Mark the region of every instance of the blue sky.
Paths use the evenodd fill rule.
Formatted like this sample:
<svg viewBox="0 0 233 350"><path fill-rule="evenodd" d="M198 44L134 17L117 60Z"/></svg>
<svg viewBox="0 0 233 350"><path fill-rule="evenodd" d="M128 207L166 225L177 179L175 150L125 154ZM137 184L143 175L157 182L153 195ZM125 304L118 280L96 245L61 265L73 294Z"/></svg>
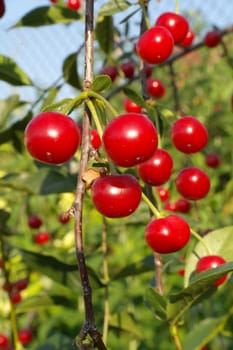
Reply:
<svg viewBox="0 0 233 350"><path fill-rule="evenodd" d="M83 35L79 23L75 23L70 26L57 26L38 28L19 28L11 30L6 30L19 20L22 16L33 8L50 4L49 0L5 0L6 4L6 14L0 21L0 37L1 49L0 54L8 56L14 59L20 66L42 89L48 86L60 76L63 59L71 53L76 51L83 39ZM211 0L194 0L190 1L184 0L180 0L180 12L188 10L200 10L211 28L214 23L221 28L233 23L233 1L225 0L218 2ZM151 0L149 13L153 24L159 14L165 11L174 11L175 7L175 0ZM4 82L0 82L0 99L5 98L12 93L20 93L23 98L34 100L34 95L31 88L19 88L10 86ZM108 1L104 0L95 0L97 7ZM118 21L126 15L125 13L118 15ZM75 92L68 90L62 92L63 94ZM136 16L134 20L138 20ZM134 35L138 35L135 31Z"/></svg>

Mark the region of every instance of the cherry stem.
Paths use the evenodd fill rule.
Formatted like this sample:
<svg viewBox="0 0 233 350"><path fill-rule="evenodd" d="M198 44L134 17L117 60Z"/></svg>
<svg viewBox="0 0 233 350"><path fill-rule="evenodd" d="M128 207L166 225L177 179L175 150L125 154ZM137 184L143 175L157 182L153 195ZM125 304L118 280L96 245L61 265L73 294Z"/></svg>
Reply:
<svg viewBox="0 0 233 350"><path fill-rule="evenodd" d="M179 0L176 0L175 7L175 13L178 14L179 14Z"/></svg>
<svg viewBox="0 0 233 350"><path fill-rule="evenodd" d="M181 350L183 349L180 339L178 332L178 326L175 324L170 327L170 332L177 350Z"/></svg>
<svg viewBox="0 0 233 350"><path fill-rule="evenodd" d="M191 233L197 240L201 242L201 243L205 248L206 251L208 255L212 255L213 254L210 248L205 241L202 236L192 229L191 228Z"/></svg>
<svg viewBox="0 0 233 350"><path fill-rule="evenodd" d="M161 213L160 213L149 198L142 192L142 198L147 205L151 211L155 216L157 218L158 218L162 217Z"/></svg>
<svg viewBox="0 0 233 350"><path fill-rule="evenodd" d="M86 103L87 106L90 111L91 114L97 129L100 136L102 139L103 132L102 127L100 122L94 105L92 101L91 100L87 100Z"/></svg>

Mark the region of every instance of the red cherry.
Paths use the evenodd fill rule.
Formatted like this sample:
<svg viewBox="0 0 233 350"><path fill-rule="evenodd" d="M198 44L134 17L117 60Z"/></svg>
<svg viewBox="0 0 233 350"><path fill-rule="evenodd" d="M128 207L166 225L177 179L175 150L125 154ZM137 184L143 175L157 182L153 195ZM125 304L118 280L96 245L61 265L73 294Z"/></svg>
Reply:
<svg viewBox="0 0 233 350"><path fill-rule="evenodd" d="M28 218L27 222L29 227L35 229L39 228L42 224L42 222L41 218L37 215L30 215Z"/></svg>
<svg viewBox="0 0 233 350"><path fill-rule="evenodd" d="M189 24L185 17L182 16L182 15L171 12L166 12L162 14L161 14L156 21L155 25L157 25L165 27L171 34L174 40L174 43L177 44L182 42L186 36L189 29Z"/></svg>
<svg viewBox="0 0 233 350"><path fill-rule="evenodd" d="M38 232L38 233L34 235L34 240L36 243L41 245L46 243L51 239L51 235L47 232Z"/></svg>
<svg viewBox="0 0 233 350"><path fill-rule="evenodd" d="M92 129L91 132L91 143L93 148L97 150L98 149L100 148L101 144L101 139L99 134L97 130L96 129Z"/></svg>
<svg viewBox="0 0 233 350"><path fill-rule="evenodd" d="M149 94L153 97L154 97L158 99L162 98L165 94L166 93L166 89L162 82L158 79L152 78L147 80L147 90Z"/></svg>
<svg viewBox="0 0 233 350"><path fill-rule="evenodd" d="M146 78L148 78L152 75L153 69L154 68L150 65L146 63L145 64L145 68Z"/></svg>
<svg viewBox="0 0 233 350"><path fill-rule="evenodd" d="M175 205L175 210L176 212L185 213L189 213L189 212L191 208L191 203L185 198L180 198L174 203Z"/></svg>
<svg viewBox="0 0 233 350"><path fill-rule="evenodd" d="M191 46L193 42L195 37L195 33L191 30L189 30L186 35L182 42L180 44L182 45L180 46L187 47Z"/></svg>
<svg viewBox="0 0 233 350"><path fill-rule="evenodd" d="M4 16L5 12L5 4L4 0L0 0L0 18Z"/></svg>
<svg viewBox="0 0 233 350"><path fill-rule="evenodd" d="M20 342L24 345L26 345L31 342L33 337L33 333L31 329L27 328L28 329L23 329L19 331L18 336Z"/></svg>
<svg viewBox="0 0 233 350"><path fill-rule="evenodd" d="M163 184L168 181L172 173L173 166L173 162L172 158L168 152L162 149L157 149L151 158L144 162L138 165L137 170L138 168L138 173L142 180L147 183L153 186L159 186Z"/></svg>
<svg viewBox="0 0 233 350"><path fill-rule="evenodd" d="M61 224L65 224L69 222L70 220L70 214L68 212L65 212L61 213L58 217L58 219Z"/></svg>
<svg viewBox="0 0 233 350"><path fill-rule="evenodd" d="M4 335L5 334L0 333L0 348L2 348L8 345L9 344L9 340L8 336Z"/></svg>
<svg viewBox="0 0 233 350"><path fill-rule="evenodd" d="M167 201L164 205L164 209L168 211L175 212L176 212L176 207L175 203L170 202L172 201Z"/></svg>
<svg viewBox="0 0 233 350"><path fill-rule="evenodd" d="M2 259L0 259L0 268L4 268L4 260Z"/></svg>
<svg viewBox="0 0 233 350"><path fill-rule="evenodd" d="M16 291L14 291L10 294L10 298L13 304L17 304L21 302L22 301L22 297L20 293Z"/></svg>
<svg viewBox="0 0 233 350"><path fill-rule="evenodd" d="M123 174L121 175L114 175L102 176L96 179L92 185L91 190L91 197L94 204L98 211L103 215L107 217L114 218L118 218L127 216L133 213L137 208L140 202L141 198L141 188L136 178L129 174Z"/></svg>
<svg viewBox="0 0 233 350"><path fill-rule="evenodd" d="M142 109L142 107L138 105L134 102L128 99L127 98L124 102L124 108L126 112L131 113L129 112L136 113L141 113Z"/></svg>
<svg viewBox="0 0 233 350"><path fill-rule="evenodd" d="M203 149L206 145L208 141L208 134L207 130L203 124L199 120L194 117L190 116L180 117L172 126L171 133L171 138L174 145L178 150L184 153L194 153L198 152Z"/></svg>
<svg viewBox="0 0 233 350"><path fill-rule="evenodd" d="M108 75L111 79L113 83L116 79L118 75L118 71L116 67L112 65L108 65L108 66L103 67L101 71L101 74L106 75Z"/></svg>
<svg viewBox="0 0 233 350"><path fill-rule="evenodd" d="M28 278L23 278L21 279L17 280L19 281L14 282L14 287L19 291L21 291L27 288L28 284L29 283Z"/></svg>
<svg viewBox="0 0 233 350"><path fill-rule="evenodd" d="M71 9L72 10L77 10L79 9L81 5L81 1L79 0L67 0L67 7Z"/></svg>
<svg viewBox="0 0 233 350"><path fill-rule="evenodd" d="M217 46L221 41L221 36L219 32L215 30L207 32L204 39L204 43L207 47L212 48Z"/></svg>
<svg viewBox="0 0 233 350"><path fill-rule="evenodd" d="M120 68L123 72L125 77L129 79L132 79L134 76L134 69L135 71L134 65L132 61L126 61L128 62L123 62L120 66Z"/></svg>
<svg viewBox="0 0 233 350"><path fill-rule="evenodd" d="M199 273L204 271L207 270L218 267L219 266L226 263L226 262L221 256L215 255L208 255L210 256L205 256L200 258L196 266L196 273ZM224 275L213 283L214 286L218 286L221 284L226 280L227 276L228 275Z"/></svg>
<svg viewBox="0 0 233 350"><path fill-rule="evenodd" d="M178 272L179 275L183 277L185 273L185 269L179 269Z"/></svg>
<svg viewBox="0 0 233 350"><path fill-rule="evenodd" d="M172 36L170 32L164 27L160 26L156 26L149 29L142 34L139 39L137 43L137 52L140 57L146 62L152 64L158 64L164 62L171 54L173 50L174 45L174 41Z"/></svg>
<svg viewBox="0 0 233 350"><path fill-rule="evenodd" d="M127 113L119 116L110 121L110 122L105 129L103 135L103 144L108 155L115 164L124 167L132 167L150 158L156 150L158 143L158 137L156 129L154 125L148 117L142 114L136 113Z"/></svg>
<svg viewBox="0 0 233 350"><path fill-rule="evenodd" d="M26 127L24 139L25 145L31 156L40 161L55 164L61 164L71 159L75 153L80 143L80 134L77 124L69 117L57 112L43 112L32 119Z"/></svg>
<svg viewBox="0 0 233 350"><path fill-rule="evenodd" d="M215 168L219 166L221 162L221 160L218 154L214 153L208 153L210 154L206 154L205 159L205 161L206 165L212 168Z"/></svg>
<svg viewBox="0 0 233 350"><path fill-rule="evenodd" d="M189 226L186 221L182 218L176 215L169 215L169 216L162 218L157 219L153 219L146 227L145 232L145 238L147 243L152 249L154 251L161 254L173 253L183 248L188 242L190 238L190 230Z"/></svg>
<svg viewBox="0 0 233 350"><path fill-rule="evenodd" d="M57 3L58 0L50 0L51 3Z"/></svg>
<svg viewBox="0 0 233 350"><path fill-rule="evenodd" d="M176 179L176 186L179 193L184 197L188 199L194 200L198 200L203 198L208 194L210 187L210 180L208 176L203 170L196 167L187 167L180 171Z"/></svg>
<svg viewBox="0 0 233 350"><path fill-rule="evenodd" d="M163 187L160 186L156 188L157 191L159 195L161 201L163 202L167 200L168 200L170 195L168 190Z"/></svg>

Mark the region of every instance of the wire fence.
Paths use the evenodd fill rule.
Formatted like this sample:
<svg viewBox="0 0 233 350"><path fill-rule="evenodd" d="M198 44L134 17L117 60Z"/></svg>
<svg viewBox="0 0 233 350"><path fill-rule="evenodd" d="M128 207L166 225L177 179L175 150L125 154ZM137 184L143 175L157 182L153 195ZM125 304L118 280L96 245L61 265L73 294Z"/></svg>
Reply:
<svg viewBox="0 0 233 350"><path fill-rule="evenodd" d="M2 26L0 20L0 55L4 55L10 57L16 61L19 65L41 89L46 88L62 74L62 64L64 59L71 53L77 51L83 40L83 23L74 23L70 25L56 25L34 28L21 27L8 30L9 26L6 20ZM200 37L206 31L214 26L222 29L233 24L233 1L223 0L217 2L212 0L194 0L191 2L180 0L180 12L187 16L194 30L198 30ZM32 88L13 87L4 82L0 82L0 100L13 93L18 93L27 100L34 99L34 93ZM149 13L150 15L152 24L158 15L165 11L173 11L175 1L167 0L151 0L149 6ZM6 0L6 19L8 14L12 10L16 0ZM119 14L116 18L116 26L120 29L122 19L127 16L127 10L126 13ZM34 7L50 5L49 0L34 1ZM72 89L67 87L60 94L72 94ZM97 8L108 1L98 0L96 3ZM139 18L135 15L133 19L136 25L139 21ZM136 26L132 26L133 34L137 35L136 30ZM25 13L32 9L32 5L25 9ZM18 19L16 15L15 18L11 19L15 23ZM81 69L84 64L80 61Z"/></svg>

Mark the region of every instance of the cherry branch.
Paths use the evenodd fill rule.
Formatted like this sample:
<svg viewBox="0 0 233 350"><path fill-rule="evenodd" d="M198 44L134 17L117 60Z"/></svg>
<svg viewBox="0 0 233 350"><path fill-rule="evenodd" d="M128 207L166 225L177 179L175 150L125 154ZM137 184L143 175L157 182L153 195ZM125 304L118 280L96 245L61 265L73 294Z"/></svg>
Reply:
<svg viewBox="0 0 233 350"><path fill-rule="evenodd" d="M78 267L79 267L80 278L83 291L83 296L85 312L85 320L82 328L75 340L74 345L82 350L93 349L95 346L101 350L107 349L104 344L95 324L94 311L92 301L92 291L89 279L86 263L83 242L83 229L82 225L83 211L83 203L85 195L85 183L83 180L83 175L87 168L89 156L91 114L86 104L84 104L84 111L82 127L82 136L81 155L79 173L77 181L76 196L74 201L73 208L75 215L75 244ZM93 81L93 32L94 10L93 0L86 0L85 17L85 60L83 90L89 90Z"/></svg>

